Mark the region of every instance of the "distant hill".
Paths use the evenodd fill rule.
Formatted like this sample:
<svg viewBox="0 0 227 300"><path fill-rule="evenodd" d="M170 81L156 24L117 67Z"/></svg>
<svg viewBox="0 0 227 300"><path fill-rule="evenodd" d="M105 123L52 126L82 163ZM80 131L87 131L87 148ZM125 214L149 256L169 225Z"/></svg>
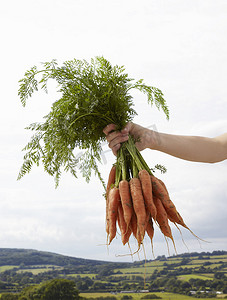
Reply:
<svg viewBox="0 0 227 300"><path fill-rule="evenodd" d="M141 290L145 289L151 292L163 292L163 291L189 295L196 294L200 295L203 290L211 296L219 292L227 294L227 251L200 252L186 253L169 257L159 256L154 260L142 260L131 262L111 262L71 257L49 252L33 250L34 249L22 249L0 248L0 293L20 291L24 288L33 284L40 284L45 281L57 278L62 278L69 279L75 282L78 290L85 292L116 292Z"/></svg>
<svg viewBox="0 0 227 300"><path fill-rule="evenodd" d="M53 265L65 267L70 265L73 266L77 266L91 268L97 266L112 264L113 265L122 265L129 266L133 263L115 262L111 262L96 260L79 258L67 256L50 252L34 250L32 249L5 248L0 248L0 266L9 265L15 266L16 265L18 266L22 264L26 266L37 265ZM227 251L214 251L211 253L207 252L197 253L186 253L175 256L181 258L206 255L212 256L213 255L226 255ZM166 259L165 256L160 256L156 259L161 260ZM143 264L143 261L140 261L139 264Z"/></svg>
<svg viewBox="0 0 227 300"><path fill-rule="evenodd" d="M62 255L54 253L29 249L5 248L0 248L0 266L7 265L17 265L24 264L25 266L36 265L46 265L46 264L50 265L65 266L69 265L74 266L90 266L108 264L108 262L104 261L86 259L67 256Z"/></svg>
<svg viewBox="0 0 227 300"><path fill-rule="evenodd" d="M0 248L0 266L9 265L15 266L16 265L18 266L22 264L26 266L37 265L53 265L65 267L70 265L73 266L83 266L88 268L91 267L111 264L114 265L129 266L134 263L127 262L129 263L121 262L116 262L87 259L72 257L45 251L41 251L30 249L8 248ZM212 253L206 252L197 253L197 252L181 254L173 257L177 258L177 257L181 258L207 255L211 256L218 255L227 255L227 251L213 251ZM158 256L156 260L162 260L167 258L163 255L164 256ZM144 262L142 259L140 262L133 262L137 264L143 264Z"/></svg>

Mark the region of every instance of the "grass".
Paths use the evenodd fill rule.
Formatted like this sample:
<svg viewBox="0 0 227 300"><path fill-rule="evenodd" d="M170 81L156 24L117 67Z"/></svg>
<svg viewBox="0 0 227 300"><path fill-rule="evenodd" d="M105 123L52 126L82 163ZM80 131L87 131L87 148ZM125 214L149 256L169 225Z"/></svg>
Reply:
<svg viewBox="0 0 227 300"><path fill-rule="evenodd" d="M215 258L217 259L212 258L210 259L206 259L200 260L194 259L189 263L191 264L195 263L196 264L204 264L205 262L209 262L213 264L220 264L220 262L227 262L227 258Z"/></svg>
<svg viewBox="0 0 227 300"><path fill-rule="evenodd" d="M212 269L217 267L217 268L221 266L221 264L210 264L212 265L204 266L208 268L209 267Z"/></svg>
<svg viewBox="0 0 227 300"><path fill-rule="evenodd" d="M227 262L227 258L226 257L224 258L220 258L212 259L212 258L206 261L213 263L217 263L221 261L222 262Z"/></svg>
<svg viewBox="0 0 227 300"><path fill-rule="evenodd" d="M154 294L162 298L164 300L182 300L199 299L191 296L169 293L156 292L154 293L153 292L149 294ZM133 297L133 299L137 300L142 299L140 298L144 296L148 293L119 293L115 295L114 295L117 299L121 299L123 295L128 295ZM80 296L87 298L91 297L95 298L98 297L102 297L113 296L113 294L109 293L80 293ZM208 298L211 299L218 299L216 298Z"/></svg>
<svg viewBox="0 0 227 300"><path fill-rule="evenodd" d="M94 276L98 275L94 273L86 274L82 273L84 274L69 274L70 278L71 276L74 277L80 276L81 278L88 277L92 279L96 277Z"/></svg>
<svg viewBox="0 0 227 300"><path fill-rule="evenodd" d="M227 297L227 294L223 294L221 295L217 295L218 300L219 299L222 299L226 297Z"/></svg>
<svg viewBox="0 0 227 300"><path fill-rule="evenodd" d="M49 271L49 269L45 268L33 269L29 269L30 268L26 269L22 269L17 271L17 273L21 273L28 272L32 273L34 275L38 275L36 274L43 273Z"/></svg>
<svg viewBox="0 0 227 300"><path fill-rule="evenodd" d="M206 259L202 260L196 259L195 259L191 260L192 261L188 264L190 265L193 264L191 265L196 264L201 265L210 260Z"/></svg>
<svg viewBox="0 0 227 300"><path fill-rule="evenodd" d="M183 265L175 267L176 269L180 268L185 269L183 268L194 269L202 267L201 266L201 264L185 264L187 265Z"/></svg>
<svg viewBox="0 0 227 300"><path fill-rule="evenodd" d="M119 271L123 273L123 274L127 274L144 273L146 269L148 272L152 274L155 269L160 270L162 270L165 266L164 264L170 265L175 263L178 261L175 259L170 259L172 260L164 261L156 261L148 262L138 267L125 268L119 269L115 269L114 272L118 272Z"/></svg>
<svg viewBox="0 0 227 300"><path fill-rule="evenodd" d="M119 271L123 274L133 274L137 275L135 274L140 274L144 272L144 268L140 267L135 267L137 268L132 268L116 269L115 272L117 272Z"/></svg>
<svg viewBox="0 0 227 300"><path fill-rule="evenodd" d="M24 268L17 271L17 273L30 272L34 275L35 275L46 272L54 270L61 270L62 268L62 267L50 265L47 265L43 266L39 266L41 267L35 266L32 268Z"/></svg>
<svg viewBox="0 0 227 300"><path fill-rule="evenodd" d="M178 276L178 279L181 280L187 281L191 279L191 278L196 279L209 280L213 280L213 277L205 275L199 275L189 274L185 274L187 275L182 275Z"/></svg>
<svg viewBox="0 0 227 300"><path fill-rule="evenodd" d="M155 265L153 266L149 263L145 265L147 266L133 267L129 268L115 269L114 272L118 272L119 271L123 274L134 274L134 275L143 273L141 274L147 273L151 274L155 271L154 270L158 269L159 271L163 269L166 266L161 265L157 266Z"/></svg>
<svg viewBox="0 0 227 300"><path fill-rule="evenodd" d="M0 272L4 272L4 271L16 268L19 268L19 266L13 265L3 265L5 266L0 266Z"/></svg>
<svg viewBox="0 0 227 300"><path fill-rule="evenodd" d="M219 259L223 260L221 259L227 259L227 255L219 255L215 256L212 256L212 259L216 259L221 260Z"/></svg>
<svg viewBox="0 0 227 300"><path fill-rule="evenodd" d="M174 259L170 258L172 259L158 261L158 260L151 261L147 263L146 264L146 265L154 267L159 267L161 266L174 264L178 263L182 261L182 259Z"/></svg>

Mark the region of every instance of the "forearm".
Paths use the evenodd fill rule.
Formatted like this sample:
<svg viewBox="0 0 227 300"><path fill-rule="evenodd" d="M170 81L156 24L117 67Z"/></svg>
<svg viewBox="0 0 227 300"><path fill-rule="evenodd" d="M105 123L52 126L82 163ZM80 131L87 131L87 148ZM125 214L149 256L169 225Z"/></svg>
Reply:
<svg viewBox="0 0 227 300"><path fill-rule="evenodd" d="M200 162L213 163L221 161L227 159L227 133L222 135L215 138L211 138L196 136L187 136L167 134L155 132L152 132L152 136L150 140L150 144L148 144L148 148L154 149L168 154L182 159L191 161Z"/></svg>
<svg viewBox="0 0 227 300"><path fill-rule="evenodd" d="M122 143L128 140L128 134L131 134L137 140L136 145L139 151L148 148L160 151L179 158L190 161L212 163L219 162L227 159L227 132L219 136L212 138L196 136L188 136L159 133L131 122L121 131L116 131L116 127L114 124L110 124L102 131L106 134L109 145L115 155L117 155L117 151L119 150Z"/></svg>

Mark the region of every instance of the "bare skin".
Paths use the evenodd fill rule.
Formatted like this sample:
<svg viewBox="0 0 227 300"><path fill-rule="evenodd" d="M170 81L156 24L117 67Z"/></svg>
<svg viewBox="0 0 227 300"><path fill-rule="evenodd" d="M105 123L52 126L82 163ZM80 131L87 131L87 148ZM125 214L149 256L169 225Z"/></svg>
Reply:
<svg viewBox="0 0 227 300"><path fill-rule="evenodd" d="M199 136L189 136L159 133L141 126L130 121L122 131L115 131L117 127L113 124L110 124L104 128L103 132L106 134L106 138L115 156L120 148L121 143L128 140L128 135L130 134L136 138L139 138L139 142L136 143L137 149L141 151L147 148L160 151L185 160L197 162L214 163L227 159L227 133L211 138Z"/></svg>

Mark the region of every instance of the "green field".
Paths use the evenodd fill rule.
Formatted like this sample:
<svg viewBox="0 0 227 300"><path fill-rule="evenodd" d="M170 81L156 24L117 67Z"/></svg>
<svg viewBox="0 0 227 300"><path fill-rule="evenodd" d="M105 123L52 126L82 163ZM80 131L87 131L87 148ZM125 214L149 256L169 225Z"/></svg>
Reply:
<svg viewBox="0 0 227 300"><path fill-rule="evenodd" d="M120 293L116 295L114 295L110 293L80 293L80 297L81 296L85 298L91 298L91 297L95 299L95 298L100 297L114 296L118 299L120 300L124 295L132 296L134 300L139 300L144 296L148 294L146 293ZM191 296L187 296L178 294L169 293L165 293L155 292L157 293L152 293L150 294L154 294L160 297L164 300L182 300L199 299ZM219 295L221 296L217 296L217 298L207 298L210 299L222 299L227 295ZM1 299L1 295L0 293L0 297Z"/></svg>
<svg viewBox="0 0 227 300"><path fill-rule="evenodd" d="M211 278L211 276L207 276L207 274L201 275L189 274L185 274L187 275L182 275L178 276L178 279L181 280L187 281L193 278L194 279L210 280L213 280L213 274Z"/></svg>
<svg viewBox="0 0 227 300"><path fill-rule="evenodd" d="M3 265L5 266L0 266L0 273L5 271L8 270L16 268L18 268L18 266L14 265Z"/></svg>
<svg viewBox="0 0 227 300"><path fill-rule="evenodd" d="M34 266L30 268L24 268L17 271L18 273L29 272L33 274L34 275L55 270L61 270L62 268L62 267L51 265L46 265L42 266Z"/></svg>
<svg viewBox="0 0 227 300"><path fill-rule="evenodd" d="M84 273L80 274L70 274L70 276L75 277L76 277L80 276L81 278L88 277L92 279L96 277L94 276L98 275L94 273L85 274L87 273L84 274Z"/></svg>
<svg viewBox="0 0 227 300"><path fill-rule="evenodd" d="M147 267L142 266L141 267L133 268L117 269L115 269L115 272L121 271L120 272L125 275L130 274L134 275L141 274L151 274L153 273L155 269L161 270L165 267L164 266L156 267L145 266Z"/></svg>
<svg viewBox="0 0 227 300"><path fill-rule="evenodd" d="M151 293L149 294L154 294L160 297L164 300L182 300L199 299L191 296L185 296L185 295L169 293L155 292L156 293ZM81 296L85 298L94 297L92 298L101 297L113 296L113 294L109 293L80 293L80 297ZM119 293L115 295L114 296L118 299L122 299L120 298L124 296L122 295L128 295L133 297L133 299L138 300L142 297L148 294L146 293ZM208 298L211 299L218 299L216 298Z"/></svg>
<svg viewBox="0 0 227 300"><path fill-rule="evenodd" d="M135 299L140 299L145 293L130 293L130 290L134 291L143 289L152 291L156 290L160 292L154 293L160 296L164 299L180 300L197 298L181 295L188 293L192 290L199 293L201 288L206 289L212 293L219 291L226 291L227 275L227 254L223 255L214 255L205 253L201 254L196 253L180 255L168 258L161 256L154 260L143 261L135 261L131 263L108 263L97 261L91 261L69 258L61 260L55 253L53 257L49 254L44 253L39 257L37 252L25 250L25 259L20 259L21 252L15 250L15 260L12 256L12 251L3 250L2 251L3 258L0 257L0 279L2 282L3 290L15 291L15 286L21 289L33 283L42 282L54 278L66 278L75 282L79 291L87 297L94 297L109 295L103 292L117 292L118 299L127 294L121 291L126 291ZM163 291L170 293L161 293ZM39 259L37 264L37 256ZM16 266L15 262L19 263ZM213 281L216 282L213 286Z"/></svg>

